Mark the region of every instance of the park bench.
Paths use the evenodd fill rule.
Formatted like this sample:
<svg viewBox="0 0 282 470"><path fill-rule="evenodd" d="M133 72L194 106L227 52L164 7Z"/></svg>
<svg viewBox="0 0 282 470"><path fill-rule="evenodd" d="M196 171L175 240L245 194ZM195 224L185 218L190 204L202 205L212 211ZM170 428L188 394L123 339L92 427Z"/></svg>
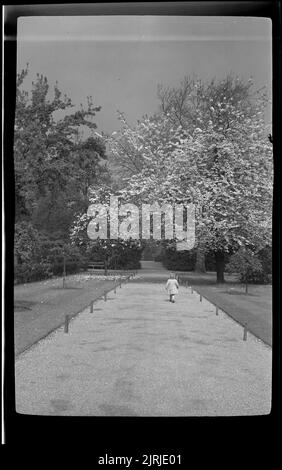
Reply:
<svg viewBox="0 0 282 470"><path fill-rule="evenodd" d="M88 269L102 269L106 266L105 265L104 261L94 261L89 263L88 264Z"/></svg>

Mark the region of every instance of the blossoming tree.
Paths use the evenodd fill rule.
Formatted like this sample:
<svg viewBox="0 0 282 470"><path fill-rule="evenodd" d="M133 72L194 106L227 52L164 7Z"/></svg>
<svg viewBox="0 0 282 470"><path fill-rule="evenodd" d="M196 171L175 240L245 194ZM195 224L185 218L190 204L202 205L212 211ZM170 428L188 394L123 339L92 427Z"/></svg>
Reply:
<svg viewBox="0 0 282 470"><path fill-rule="evenodd" d="M123 127L116 139L110 138L109 142L112 153L118 160L122 158L126 160L125 141L130 145L130 159L133 155L141 165L124 179L122 193L125 198L134 202L149 202L195 204L196 210L196 238L199 245L215 253L218 282L224 282L225 254L235 252L240 246L253 247L263 247L271 242L272 177L272 147L267 136L264 119L264 111L267 100L265 89L252 92L252 81L247 82L228 76L225 80L217 82L213 81L206 85L196 81L186 104L185 120L176 127L176 120L172 121L173 106L153 118L147 117L134 128L128 125L123 116Z"/></svg>

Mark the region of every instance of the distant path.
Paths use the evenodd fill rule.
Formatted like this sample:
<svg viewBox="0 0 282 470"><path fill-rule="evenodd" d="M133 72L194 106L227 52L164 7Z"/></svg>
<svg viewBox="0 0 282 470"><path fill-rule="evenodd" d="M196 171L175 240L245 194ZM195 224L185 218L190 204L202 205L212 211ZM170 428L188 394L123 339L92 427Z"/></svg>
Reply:
<svg viewBox="0 0 282 470"><path fill-rule="evenodd" d="M155 273L167 275L168 274L168 270L165 268L161 262L149 261L142 260L141 263L141 265L142 273L151 274Z"/></svg>

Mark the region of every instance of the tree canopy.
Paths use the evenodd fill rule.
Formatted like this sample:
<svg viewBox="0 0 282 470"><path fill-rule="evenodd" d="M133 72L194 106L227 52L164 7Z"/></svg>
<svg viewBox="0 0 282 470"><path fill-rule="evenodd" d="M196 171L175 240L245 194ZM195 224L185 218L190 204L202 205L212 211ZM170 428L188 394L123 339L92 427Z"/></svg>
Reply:
<svg viewBox="0 0 282 470"><path fill-rule="evenodd" d="M159 201L161 203L194 203L196 208L196 239L223 259L225 254L234 252L241 246L262 247L270 243L271 234L272 184L273 179L272 156L272 147L265 130L264 114L267 98L264 89L253 91L253 84L250 79L248 83L233 77L227 76L225 80L204 84L200 81L185 79L179 90L158 88L162 108L159 116L152 118L146 118L134 128L128 125L123 117L123 127L118 138L110 139L111 148L118 161L121 155L124 160L127 156L123 150L126 142L130 143L131 155L137 156L141 151L140 168L128 177L122 193L129 199L141 202Z"/></svg>
<svg viewBox="0 0 282 470"><path fill-rule="evenodd" d="M38 74L29 93L23 89L24 82L28 74L28 68L17 75L17 86L16 109L14 133L14 153L16 212L16 221L25 219L30 220L38 229L48 231L60 231L66 235L75 211L87 205L87 192L89 185L105 175L101 163L106 157L105 143L99 138L91 136L86 139L82 140L80 136L80 131L83 125L90 132L97 127L93 119L101 106L94 106L91 96L87 100L87 107L70 113L74 106L70 98L62 94L57 83L55 84L52 97L49 97L49 86L47 78Z"/></svg>

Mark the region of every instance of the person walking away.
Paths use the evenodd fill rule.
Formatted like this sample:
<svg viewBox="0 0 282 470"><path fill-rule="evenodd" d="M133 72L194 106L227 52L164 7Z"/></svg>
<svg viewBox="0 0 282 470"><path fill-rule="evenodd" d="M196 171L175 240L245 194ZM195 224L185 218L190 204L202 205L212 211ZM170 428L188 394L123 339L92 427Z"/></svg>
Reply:
<svg viewBox="0 0 282 470"><path fill-rule="evenodd" d="M178 282L173 273L171 273L169 278L166 284L166 289L169 295L169 301L173 303L175 302L175 295L178 294L179 285Z"/></svg>

